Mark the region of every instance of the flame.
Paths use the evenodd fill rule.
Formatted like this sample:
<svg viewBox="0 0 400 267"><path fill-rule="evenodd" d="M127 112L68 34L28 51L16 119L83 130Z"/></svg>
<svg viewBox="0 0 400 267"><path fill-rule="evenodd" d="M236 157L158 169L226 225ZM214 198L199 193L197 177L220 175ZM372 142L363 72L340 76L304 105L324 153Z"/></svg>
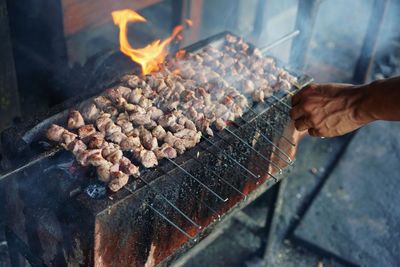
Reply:
<svg viewBox="0 0 400 267"><path fill-rule="evenodd" d="M156 40L144 47L135 49L130 45L127 36L127 24L130 22L147 22L147 20L135 11L128 9L113 11L112 14L114 24L118 26L120 30L119 34L120 48L121 52L130 57L134 61L138 63L141 66L143 75L148 74L159 69L159 65L164 62L165 57L167 54L166 50L166 46L172 42L183 30L183 26L179 25L174 28L172 33L169 37L162 41L160 39ZM186 23L190 25L187 21Z"/></svg>
<svg viewBox="0 0 400 267"><path fill-rule="evenodd" d="M180 59L184 57L186 53L186 51L182 49L177 51L175 57L177 58L175 59Z"/></svg>

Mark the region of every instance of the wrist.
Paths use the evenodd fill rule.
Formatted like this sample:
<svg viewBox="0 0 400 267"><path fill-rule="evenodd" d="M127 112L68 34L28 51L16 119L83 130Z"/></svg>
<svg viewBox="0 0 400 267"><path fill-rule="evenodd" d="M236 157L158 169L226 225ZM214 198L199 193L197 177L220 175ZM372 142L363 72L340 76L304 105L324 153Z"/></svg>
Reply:
<svg viewBox="0 0 400 267"><path fill-rule="evenodd" d="M355 116L361 124L366 124L373 121L378 120L379 118L378 114L376 114L374 99L377 99L373 96L377 93L376 86L376 82L374 82L369 84L361 86L358 86L354 89L357 90L358 100L359 98L357 107L355 111Z"/></svg>

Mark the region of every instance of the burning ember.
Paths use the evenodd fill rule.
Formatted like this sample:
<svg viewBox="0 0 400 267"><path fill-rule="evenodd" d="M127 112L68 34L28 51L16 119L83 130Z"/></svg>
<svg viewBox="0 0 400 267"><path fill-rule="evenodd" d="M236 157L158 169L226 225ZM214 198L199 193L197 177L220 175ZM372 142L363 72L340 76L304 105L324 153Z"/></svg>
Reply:
<svg viewBox="0 0 400 267"><path fill-rule="evenodd" d="M119 27L120 31L119 35L120 47L121 52L130 57L135 62L141 66L143 76L159 69L159 65L164 62L165 56L167 55L166 48L175 38L182 39L180 35L184 28L181 24L174 28L172 33L169 37L162 41L158 39L144 47L135 49L129 43L127 36L127 24L130 22L147 22L146 19L136 12L128 9L125 9L112 12L113 22ZM192 22L186 19L186 23L191 27Z"/></svg>

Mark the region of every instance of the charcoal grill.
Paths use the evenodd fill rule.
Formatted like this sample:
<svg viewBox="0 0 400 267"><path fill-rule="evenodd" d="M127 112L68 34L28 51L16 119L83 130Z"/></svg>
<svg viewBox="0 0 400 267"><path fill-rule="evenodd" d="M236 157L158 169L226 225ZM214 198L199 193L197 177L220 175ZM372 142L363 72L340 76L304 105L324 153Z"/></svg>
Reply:
<svg viewBox="0 0 400 267"><path fill-rule="evenodd" d="M75 163L72 155L58 147L46 148L43 135L49 124L64 121L69 109L84 104L83 97L74 100L59 108L55 114L8 130L2 136L3 145L14 163L14 169L0 177L5 184L7 215L7 236L14 264L18 263L17 253L21 253L34 266L54 265L59 266L138 266L167 265L206 236L235 210L242 208L285 176L293 162L295 146L294 133L288 114L290 107L290 96L310 82L310 77L297 74L299 84L288 93L276 93L264 103L254 106L240 119L224 131L211 138L205 138L195 147L174 160L165 160L157 168L143 172L140 179L131 181L120 191L111 195L107 194L104 186L98 183L91 168L80 167ZM184 49L190 52L198 51L210 44L217 46L222 44L226 31ZM133 71L131 65L120 74ZM104 86L90 85L104 90Z"/></svg>

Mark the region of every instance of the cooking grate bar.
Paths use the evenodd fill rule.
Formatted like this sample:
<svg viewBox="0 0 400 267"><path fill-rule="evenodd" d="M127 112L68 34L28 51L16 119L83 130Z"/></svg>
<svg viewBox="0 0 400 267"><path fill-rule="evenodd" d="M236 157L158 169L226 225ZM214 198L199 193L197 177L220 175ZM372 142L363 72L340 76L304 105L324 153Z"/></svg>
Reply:
<svg viewBox="0 0 400 267"><path fill-rule="evenodd" d="M265 119L261 117L260 117L263 122L265 122L269 127L271 129L276 133L281 135L282 138L292 146L295 146L295 144L289 140L286 136L282 134L271 124L270 123L270 122ZM252 112L257 118L259 115L259 114L251 108L249 107L248 106L248 110ZM291 160L290 157L289 160Z"/></svg>
<svg viewBox="0 0 400 267"><path fill-rule="evenodd" d="M207 138L206 139L203 135L203 139L207 141L210 144L215 147L227 157L234 162L248 173L254 178L259 180L260 176L255 174L231 156L228 154L214 143ZM245 177L246 179L248 178L246 177Z"/></svg>
<svg viewBox="0 0 400 267"><path fill-rule="evenodd" d="M266 51L267 52L277 46L295 37L300 34L300 32L299 30L295 30L287 34L276 40L268 45L261 48L260 49L263 55L266 55Z"/></svg>
<svg viewBox="0 0 400 267"><path fill-rule="evenodd" d="M139 179L145 183L151 190L157 194L163 199L179 213L192 224L193 224L196 228L201 229L203 228L195 222L188 216L176 206L166 197L157 189L149 184L143 177L139 177Z"/></svg>
<svg viewBox="0 0 400 267"><path fill-rule="evenodd" d="M194 156L191 156L192 160L193 159L200 164L205 168L206 168L214 174L218 179L222 181L237 192L244 197L245 200L247 197L247 195L243 193L229 182L214 171L206 167L205 164L198 159Z"/></svg>
<svg viewBox="0 0 400 267"><path fill-rule="evenodd" d="M189 235L189 234L177 225L175 223L162 213L152 206L153 205L146 202L147 201L142 202L151 209L157 214L165 220L170 224L176 229L186 236L186 237L190 239L194 238L194 236Z"/></svg>
<svg viewBox="0 0 400 267"><path fill-rule="evenodd" d="M223 202L225 202L229 199L227 198L225 198L225 199L218 194L210 188L205 184L191 174L183 168L183 167L176 163L172 160L168 158L165 158L170 162L187 175L191 178L198 182L201 185L207 190L220 200Z"/></svg>
<svg viewBox="0 0 400 267"><path fill-rule="evenodd" d="M212 208L206 203L201 199L199 198L195 195L192 196L201 203L213 213L218 217L218 220L220 220L221 215L216 211ZM162 171L163 173L169 177L172 178L172 179L177 186L179 186L176 182L173 176L167 172L163 170Z"/></svg>
<svg viewBox="0 0 400 267"><path fill-rule="evenodd" d="M271 164L280 171L278 172L281 173L282 173L282 169L275 163L267 158L258 151L251 146L251 145L236 134L232 131L227 128L223 129L233 136L237 139L242 143L253 151L260 157ZM268 173L269 175L275 179L277 178L272 175L273 174Z"/></svg>
<svg viewBox="0 0 400 267"><path fill-rule="evenodd" d="M160 211L154 207L152 203L149 203L145 200L143 200L143 203L159 216L169 223L172 226L184 235L189 239L192 239L196 236L192 236L176 224L170 219ZM130 192L132 194L134 194L134 190L133 192L129 187L125 186L123 187Z"/></svg>
<svg viewBox="0 0 400 267"><path fill-rule="evenodd" d="M268 143L273 146L276 150L272 150L272 154L273 153L280 159L286 163L290 165L294 164L293 163L290 157L284 152L276 145L264 134L259 129L258 130L256 126L252 125L243 119L242 120L246 123L243 125L238 125L234 122L231 122L239 128L243 126L249 125L252 128L261 135L262 138ZM286 159L284 159L281 155L281 153L284 157L288 158Z"/></svg>
<svg viewBox="0 0 400 267"><path fill-rule="evenodd" d="M291 108L291 106L290 106L284 102L283 102L281 98L279 98L276 96L272 94L270 97L274 98L274 99L286 107L290 110Z"/></svg>

